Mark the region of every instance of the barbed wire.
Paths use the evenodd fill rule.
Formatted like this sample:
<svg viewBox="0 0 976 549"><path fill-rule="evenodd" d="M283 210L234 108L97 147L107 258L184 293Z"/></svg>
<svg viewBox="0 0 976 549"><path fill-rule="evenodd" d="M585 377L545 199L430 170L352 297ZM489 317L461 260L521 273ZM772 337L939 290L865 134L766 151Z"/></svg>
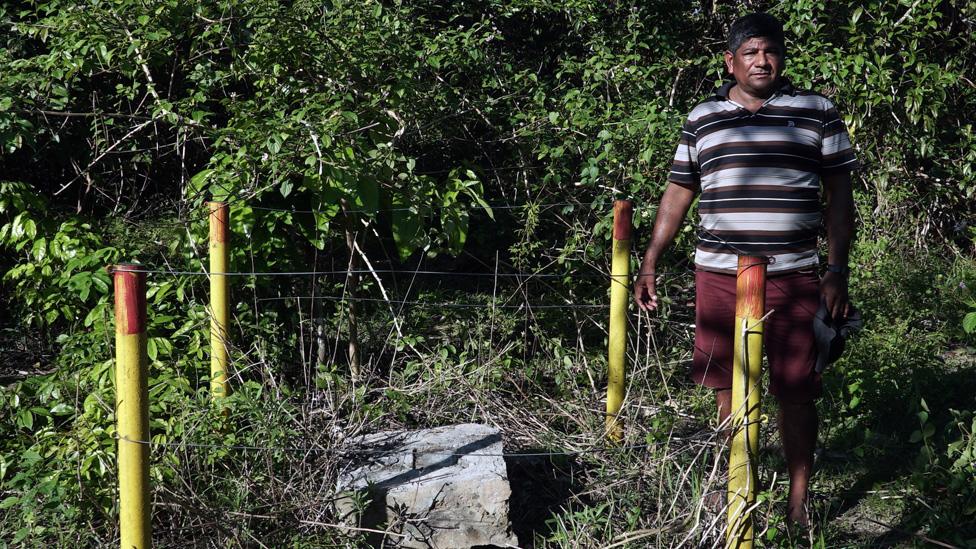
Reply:
<svg viewBox="0 0 976 549"><path fill-rule="evenodd" d="M311 215L318 215L323 214L333 218L343 214L380 213L414 211L420 214L420 209L410 206L390 208L356 208L343 210L340 205L330 209L320 208L316 209L277 208L268 206L246 206L252 210L276 213L285 213ZM497 203L486 205L492 210L514 210L526 208L536 208L540 210L546 210L559 207L571 207L585 209L590 209L590 213L597 213L589 204L570 202L536 203L527 202L523 204ZM186 227L193 223L206 220L212 213L206 208L206 204L202 204L199 208L204 210L198 214L191 213L188 217L167 224ZM229 207L245 203L255 197L251 196L244 196L221 201ZM428 206L422 209L431 211L447 209L452 206ZM480 204L475 203L470 205L473 210L483 209Z"/></svg>
<svg viewBox="0 0 976 549"><path fill-rule="evenodd" d="M386 303L396 305L413 305L452 308L513 309L603 309L610 308L608 304L569 303L563 304L538 304L524 303L517 305L509 305L485 303L466 303L432 302L413 300L390 300L378 298L346 297L338 296L275 296L277 297L257 298L258 302L272 301L303 300L347 301L358 302L371 302Z"/></svg>
<svg viewBox="0 0 976 549"><path fill-rule="evenodd" d="M306 276L330 276L354 274L358 275L381 274L422 275L493 278L531 279L536 278L558 279L562 278L583 279L596 279L637 278L650 275L638 273L616 275L611 273L602 272L590 273L567 273L563 274L522 272L510 273L444 271L395 269L355 270L283 271L239 271L227 272L185 271L166 269L138 268L126 272L180 276L220 276L243 277ZM678 277L693 274L696 270L688 268L663 271L657 271L652 275L658 278Z"/></svg>
<svg viewBox="0 0 976 549"><path fill-rule="evenodd" d="M418 456L521 458L538 457L561 457L608 453L619 453L650 448L675 441L707 441L716 438L718 432L711 429L705 429L688 436L669 436L669 441L612 446L597 446L575 450L536 451L522 452L483 452L471 453L403 448L395 450L385 449L347 448L340 449L317 446L228 445L208 443L181 442L164 442L136 439L125 436L111 435L112 439L121 442L127 442L157 448L183 448L224 450L300 453L330 453L345 457L368 456L390 456L404 454L412 454Z"/></svg>
<svg viewBox="0 0 976 549"><path fill-rule="evenodd" d="M389 208L376 208L368 209L364 208L343 210L338 206L331 210L319 209L310 209L304 210L298 209L276 208L261 206L248 206L253 210L287 213L308 214L322 214L335 215L341 213L377 213L407 211L415 211L419 213L422 209L413 206ZM547 209L557 207L570 207L590 208L586 204L569 202L547 203L536 204L531 202L522 204L499 203L486 205L490 210L509 210L527 208ZM440 206L425 206L422 210L440 210L454 207L442 205ZM474 210L483 209L485 205L474 203L470 205Z"/></svg>

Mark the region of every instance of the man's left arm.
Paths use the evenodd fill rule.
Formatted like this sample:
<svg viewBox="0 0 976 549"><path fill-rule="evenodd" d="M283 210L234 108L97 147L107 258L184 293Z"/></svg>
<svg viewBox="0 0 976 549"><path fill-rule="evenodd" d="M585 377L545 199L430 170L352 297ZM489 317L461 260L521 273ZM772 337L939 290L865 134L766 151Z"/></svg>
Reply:
<svg viewBox="0 0 976 549"><path fill-rule="evenodd" d="M824 216L828 242L828 265L848 266L849 253L855 230L854 204L851 177L851 172L844 171L823 178L822 184L825 192L826 204ZM827 270L821 282L821 293L828 310L835 319L844 319L849 312L848 293L848 275Z"/></svg>

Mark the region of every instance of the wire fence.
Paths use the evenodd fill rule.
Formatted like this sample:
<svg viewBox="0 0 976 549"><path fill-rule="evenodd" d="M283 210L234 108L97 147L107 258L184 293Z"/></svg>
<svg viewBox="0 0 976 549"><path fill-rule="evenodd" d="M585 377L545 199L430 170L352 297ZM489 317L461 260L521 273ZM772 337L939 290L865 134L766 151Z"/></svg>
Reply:
<svg viewBox="0 0 976 549"><path fill-rule="evenodd" d="M331 219L342 216L369 214L384 214L404 212L412 212L418 215L429 215L434 212L444 210L456 206L433 206L420 208L416 206L366 208L356 207L351 208L336 205L331 208L321 208L305 209L247 205L249 210L277 214L324 216ZM571 208L575 211L586 212L591 218L599 214L600 210L594 208L594 204L587 204L575 202L528 202L517 204L506 202L495 202L497 203L471 204L473 209L482 209L486 207L492 211L503 211L528 210L539 212L545 212L558 208ZM192 214L168 225L188 228L190 224L205 221L212 213L207 212L199 214ZM256 191L247 196L247 194L224 201L228 206L242 205L260 194Z"/></svg>
<svg viewBox="0 0 976 549"><path fill-rule="evenodd" d="M497 273L487 272L438 271L424 270L394 269L376 269L370 270L356 269L308 271L283 271L279 272L263 271L238 271L228 272L186 271L166 269L134 268L131 272L161 275L180 276L200 276L261 277L293 277L355 275L392 274L407 276L420 275L433 275L446 278L454 276L465 278L491 278L525 280L539 279L606 280L639 278L645 276L641 274L615 275L608 273L574 273L506 272ZM654 278L661 278L689 276L694 274L695 269L672 269L653 273Z"/></svg>
<svg viewBox="0 0 976 549"><path fill-rule="evenodd" d="M136 265L127 266L128 271L147 275L171 277L206 277L219 276L243 278L291 278L369 276L435 277L439 279L455 278L469 280L513 281L522 284L531 281L569 280L612 281L624 279L626 282L641 275L615 275L606 271L560 273L533 271L517 272L499 271L496 263L495 270L471 271L422 269L359 268L308 270L210 272L206 270L184 270ZM608 303L576 302L566 299L551 303L540 303L527 300L524 293L500 299L496 291L486 301L434 301L417 299L391 298L384 293L383 298L347 295L302 295L254 296L253 303L288 302L326 301L356 303L374 303L400 307L409 306L444 309L519 310L583 310L600 311L609 309ZM124 437L119 440L160 448L187 448L253 451L318 452L333 451L317 446L296 446L292 447L210 444L185 442L155 442L148 440L134 440ZM503 453L501 457L532 456L567 456L646 449L651 444L617 445L607 447L602 446L579 450ZM576 207L582 205L570 202L537 204L489 204L494 209L536 208L540 210L561 207ZM300 214L335 214L336 210L308 210L273 208L262 206L248 206L253 210L268 212ZM657 271L654 276L659 280L693 275L694 271L688 267ZM363 453L343 450L341 455L351 456ZM382 211L401 211L407 208L395 208Z"/></svg>
<svg viewBox="0 0 976 549"><path fill-rule="evenodd" d="M420 208L416 207L408 207L357 209L343 209L338 206L331 209L290 209L253 206L248 207L253 210L272 212L301 214L332 215L339 213L379 213L413 211L419 212L425 209L438 210L452 208L455 206L436 206ZM508 203L482 204L474 204L472 205L495 210L535 209L542 210L560 207L590 208L590 206L579 203L567 202L557 203L535 203L513 204Z"/></svg>
<svg viewBox="0 0 976 549"><path fill-rule="evenodd" d="M127 437L112 436L114 440L157 448L222 450L299 453L320 453L331 454L343 457L371 457L394 456L409 454L421 456L462 457L487 458L498 457L508 459L550 457L570 457L590 454L623 453L647 449L663 445L663 442L596 447L574 450L508 452L486 452L479 450L468 452L457 452L404 448L394 450L358 448L328 448L320 446L235 445L186 442L164 442L134 439ZM713 431L702 432L688 437L672 436L668 442L682 441L713 440L717 434Z"/></svg>
<svg viewBox="0 0 976 549"><path fill-rule="evenodd" d="M594 315L575 315L576 310L605 311L611 308L605 296L581 298L572 294L568 298L558 293L539 291L559 286L549 282L594 281L587 289L598 288L601 281L609 287L619 310L619 290L621 285L629 289L632 281L639 280L644 274L614 274L595 267L589 272L556 272L499 270L497 262L493 271L486 265L484 271L438 270L417 268L413 269L373 268L363 251L352 247L350 254L361 254L369 269L359 268L267 271L251 270L184 270L136 265L127 265L124 271L160 277L205 277L213 280L228 277L249 279L264 278L290 279L313 278L311 295L259 295L258 285L252 285L253 297L247 300L254 304L255 318L259 314L258 303L293 302L299 305L297 314L302 315L302 303L322 301L385 304L394 316L391 332L403 337L397 318L406 306L445 309L467 309L525 311L536 310L567 311L567 318L594 324L601 330L607 331ZM647 430L632 430L631 443L605 442L609 438L613 439L618 417L634 416L636 409L631 407L639 396L630 394L629 389L623 400L629 404L623 410L610 412L608 394L607 429L604 433L586 426L584 422L574 419L581 428L577 433L589 441L577 447L565 440L551 444L539 444L515 451L501 451L503 440L498 438L498 446L491 444L471 451L422 449L405 445L392 449L388 447L367 447L363 436L356 435L325 440L325 444L316 444L312 436L303 444L251 444L202 442L185 437L175 439L162 435L157 441L147 430L145 438L113 434L120 455L124 448L148 448L144 452L153 453L157 451L166 455L195 450L206 452L235 452L276 453L279 460L282 454L302 454L306 456L325 456L340 460L346 467L356 462L371 463L365 459L397 457L411 455L447 458L435 465L471 458L501 458L507 460L569 458L621 457L625 454L635 454L637 460L649 459L643 455L665 455L669 460L682 453L692 451L688 458L693 466L708 453L707 448L727 445L725 426L712 427L700 425L692 434L681 435L672 430L664 436ZM650 355L652 351L660 358L658 343L649 336L653 329L680 331L687 337L689 328L695 328L693 324L646 318L628 294L623 310L636 314L626 321L632 331L635 327L632 321L636 315L636 331L640 337L642 327L648 339L642 344L648 358L640 368L644 372L658 368L666 391L668 382L663 363L651 364ZM419 276L432 277L439 280L456 279L467 285L461 300L451 301L407 298L413 289L414 279ZM656 280L671 282L670 288L682 292L691 286L678 287L674 282L693 276L696 269L677 266L652 273ZM346 277L341 295L315 294L317 279L321 277ZM358 295L348 287L351 279L372 276L378 284L365 289L374 293L377 287L382 297ZM322 345L322 335L309 330L307 341L299 334L303 365L312 354L313 345ZM412 280L402 296L391 296L384 287L384 280L407 276ZM334 210L288 210L263 207L252 210L297 214L334 214ZM499 281L516 282L519 290L512 295L498 296ZM489 280L495 282L491 293L470 287L472 281ZM639 357L642 342L638 336L624 351ZM568 202L534 206L539 208L569 207L580 205ZM681 473L680 483L688 483L690 467ZM533 296L553 296L544 303L529 298ZM614 243L614 270L618 270L618 251ZM625 263L631 265L635 261L633 255L628 249ZM744 420L737 423L737 428L749 427L752 421ZM225 331L219 336L225 345L230 339ZM231 378L240 381L244 370L240 370ZM306 385L311 389L309 371L305 371ZM314 318L315 307L309 306L309 319ZM309 287L292 284L291 291ZM336 346L338 350L340 335L336 326ZM300 317L297 325L302 326L308 321ZM645 436L633 436L634 431L643 431ZM402 211L409 208L394 208L385 211ZM533 206L509 205L510 209ZM355 434L365 424L351 430ZM214 308L209 310L210 316L215 317ZM218 434L208 433L218 439L223 438ZM539 286L528 285L533 281L538 281ZM556 446L538 450L538 446ZM544 421L536 420L537 425L543 426ZM594 267L583 260L580 264ZM556 427L552 432L566 430ZM400 307L400 312L394 311L394 306ZM531 321L527 312L525 322ZM528 328L523 332L530 338ZM476 293L481 299L471 298ZM668 402L674 402L668 393ZM349 305L350 316L354 307ZM767 419L763 418L758 423L765 423ZM357 213L356 209L344 213ZM570 413L559 408L564 415ZM657 453L664 447L664 454ZM612 339L613 327L609 329Z"/></svg>

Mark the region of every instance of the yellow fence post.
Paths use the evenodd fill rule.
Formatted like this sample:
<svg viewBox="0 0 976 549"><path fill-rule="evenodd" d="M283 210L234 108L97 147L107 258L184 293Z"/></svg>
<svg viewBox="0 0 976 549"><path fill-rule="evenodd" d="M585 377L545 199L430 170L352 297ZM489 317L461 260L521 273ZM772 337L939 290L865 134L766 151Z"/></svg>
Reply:
<svg viewBox="0 0 976 549"><path fill-rule="evenodd" d="M758 478L755 466L759 439L760 398L759 381L761 370L765 289L767 258L754 256L740 256L738 260L733 365L732 403L732 436L729 463L727 548L752 549L754 535L752 511L755 504Z"/></svg>
<svg viewBox="0 0 976 549"><path fill-rule="evenodd" d="M121 547L141 549L150 547L151 532L149 494L149 436L146 331L146 276L138 264L121 264L110 269L113 275L116 329L116 405L118 448L117 456L118 468Z"/></svg>
<svg viewBox="0 0 976 549"><path fill-rule="evenodd" d="M612 248L608 358L608 383L606 409L606 433L611 441L618 442L623 439L623 419L619 416L623 401L625 389L625 358L627 338L627 308L629 297L630 243L632 228L632 203L627 200L616 200L614 204L614 218Z"/></svg>
<svg viewBox="0 0 976 549"><path fill-rule="evenodd" d="M229 294L226 274L229 268L228 235L229 213L228 205L223 202L208 202L209 216L210 293L211 311L211 396L215 399L230 395L230 388L228 382L228 357L227 346L229 315Z"/></svg>

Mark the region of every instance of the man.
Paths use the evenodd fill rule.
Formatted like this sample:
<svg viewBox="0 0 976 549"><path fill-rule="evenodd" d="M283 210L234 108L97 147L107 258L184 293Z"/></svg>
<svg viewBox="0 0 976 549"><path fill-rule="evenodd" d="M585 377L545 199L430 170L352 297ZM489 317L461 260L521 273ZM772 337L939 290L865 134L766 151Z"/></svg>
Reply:
<svg viewBox="0 0 976 549"><path fill-rule="evenodd" d="M816 352L812 324L821 299L834 319L843 319L848 313L847 262L855 225L851 175L857 164L846 129L831 101L820 95L795 89L782 74L787 56L782 26L772 15L757 13L738 18L730 28L724 63L732 79L691 112L681 134L668 185L662 197L652 235L635 284L634 297L642 310L656 310L655 275L657 262L675 236L695 196L699 192L700 239L696 252L696 329L691 378L714 391L721 425L731 413L732 359L737 255L769 257L766 308L776 310L765 322L765 347L770 369L770 391L779 402L779 424L790 480L786 520L807 526L807 487L813 463L818 424L815 400L821 393L821 380L815 369ZM822 221L828 233L828 266L822 279L817 278L817 237ZM821 188L826 205L821 209Z"/></svg>

